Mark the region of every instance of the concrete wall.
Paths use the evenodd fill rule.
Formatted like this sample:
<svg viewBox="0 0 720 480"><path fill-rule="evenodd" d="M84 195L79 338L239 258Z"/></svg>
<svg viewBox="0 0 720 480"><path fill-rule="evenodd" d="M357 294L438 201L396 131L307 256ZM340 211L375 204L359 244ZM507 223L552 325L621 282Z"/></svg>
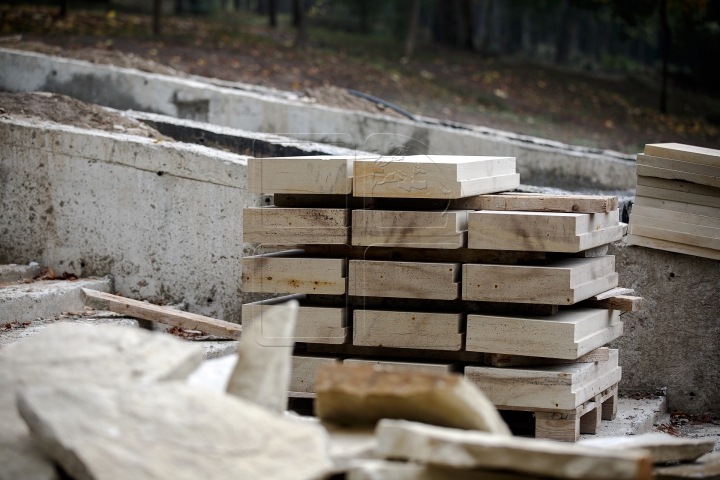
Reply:
<svg viewBox="0 0 720 480"><path fill-rule="evenodd" d="M192 79L154 74L33 53L0 49L0 89L8 91L47 91L66 94L89 102L121 109L133 109L198 120L257 132L274 133L367 151L386 153L400 149L410 153L424 153L513 156L517 158L517 165L523 183L561 188L569 190L592 187L608 190L626 190L635 188L635 163L626 155L580 147L478 127L468 129L414 122L385 116L344 110L290 100L282 96L230 88Z"/></svg>
<svg viewBox="0 0 720 480"><path fill-rule="evenodd" d="M612 244L609 253L616 255L616 268L620 276L620 286L635 288L636 294L644 297L646 301L644 311L623 314L624 336L613 343L612 348L619 348L623 375L621 390L628 392L654 393L666 387L669 409L699 414L704 413L720 414L720 261L618 243Z"/></svg>

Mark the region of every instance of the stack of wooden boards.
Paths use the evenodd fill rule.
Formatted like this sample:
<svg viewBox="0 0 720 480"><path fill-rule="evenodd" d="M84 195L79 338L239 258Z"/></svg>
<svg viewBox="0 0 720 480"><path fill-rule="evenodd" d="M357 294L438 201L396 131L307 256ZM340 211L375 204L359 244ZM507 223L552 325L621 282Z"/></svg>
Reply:
<svg viewBox="0 0 720 480"><path fill-rule="evenodd" d="M289 250L242 258L243 291L292 295L243 305L243 323L262 321L263 311L273 304L295 298L301 303L295 336L296 352L291 389L297 397L313 397L315 374L322 365L333 362L381 364L440 373L460 371L484 390L500 410L533 412L535 436L574 441L581 432L594 433L601 420L614 417L620 373L617 351L602 347L623 333L618 311L639 309L642 299L623 295L628 290L619 289L614 257L606 255L607 244L623 237L616 197L494 193L515 189L519 183L513 158L412 156L363 158L321 157L249 159L250 193L273 194L274 206L243 209L243 241L294 248Z"/></svg>
<svg viewBox="0 0 720 480"><path fill-rule="evenodd" d="M720 260L720 150L670 143L646 145L644 154L637 154L637 184L636 199L630 216L628 242L630 244Z"/></svg>

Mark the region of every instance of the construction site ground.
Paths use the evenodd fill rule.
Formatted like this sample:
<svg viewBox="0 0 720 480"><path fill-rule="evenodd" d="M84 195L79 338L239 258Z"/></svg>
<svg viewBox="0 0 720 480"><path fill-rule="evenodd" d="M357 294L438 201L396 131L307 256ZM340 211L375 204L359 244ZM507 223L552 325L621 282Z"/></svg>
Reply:
<svg viewBox="0 0 720 480"><path fill-rule="evenodd" d="M150 16L105 11L71 11L66 19L58 19L54 7L0 7L0 33L23 35L23 42L3 41L5 47L27 49L101 63L108 63L161 73L185 73L293 90L320 103L387 114L374 104L349 97L343 90L334 87L350 88L380 97L416 114L512 131L577 144L636 154L644 143L674 141L717 148L720 144L720 101L677 80L671 83L668 115L659 114L659 78L651 72L602 74L514 59L485 58L475 53L452 50L435 45L423 45L409 62L402 61L402 43L392 39L376 39L356 34L311 28L307 47L301 50L292 47L293 31L284 17L279 28L271 29L265 26L266 19L249 13L226 13L220 18L204 16L164 18L164 33L160 39L150 37Z"/></svg>

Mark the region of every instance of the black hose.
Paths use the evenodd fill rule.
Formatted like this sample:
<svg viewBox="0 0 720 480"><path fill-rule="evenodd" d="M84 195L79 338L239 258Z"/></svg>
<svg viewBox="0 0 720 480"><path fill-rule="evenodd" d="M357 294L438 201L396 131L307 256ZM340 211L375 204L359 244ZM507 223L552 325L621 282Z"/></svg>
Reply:
<svg viewBox="0 0 720 480"><path fill-rule="evenodd" d="M371 101L382 105L393 110L402 115L416 122L424 123L412 114L396 106L376 97L355 90L349 89L345 89L348 93Z"/></svg>

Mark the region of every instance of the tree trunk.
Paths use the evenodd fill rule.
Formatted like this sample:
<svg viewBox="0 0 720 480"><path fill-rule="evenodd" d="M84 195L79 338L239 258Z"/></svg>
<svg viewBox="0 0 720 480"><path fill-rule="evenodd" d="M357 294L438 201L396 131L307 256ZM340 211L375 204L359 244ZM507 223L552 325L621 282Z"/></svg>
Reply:
<svg viewBox="0 0 720 480"><path fill-rule="evenodd" d="M303 46L306 41L307 33L307 18L305 12L304 0L293 0L293 7L298 25L297 27L296 36L294 43L294 47L299 47Z"/></svg>
<svg viewBox="0 0 720 480"><path fill-rule="evenodd" d="M67 16L69 0L60 0L60 12L59 14L60 18L64 18Z"/></svg>
<svg viewBox="0 0 720 480"><path fill-rule="evenodd" d="M460 0L460 4L458 10L460 16L458 25L462 33L459 44L462 47L470 50L474 50L473 36L472 7L471 0Z"/></svg>
<svg viewBox="0 0 720 480"><path fill-rule="evenodd" d="M409 59L412 55L414 53L416 40L417 32L419 26L420 14L421 0L413 0L410 12L410 16L405 46L405 57Z"/></svg>
<svg viewBox="0 0 720 480"><path fill-rule="evenodd" d="M480 42L480 50L484 55L489 53L491 38L491 24L492 26L491 18L493 11L493 0L486 0L485 4L485 8L483 16L483 31L482 38Z"/></svg>
<svg viewBox="0 0 720 480"><path fill-rule="evenodd" d="M152 28L153 30L153 35L158 36L161 34L161 18L162 4L162 0L153 0L153 24Z"/></svg>
<svg viewBox="0 0 720 480"><path fill-rule="evenodd" d="M277 27L277 0L269 0L268 5L269 9L269 26L273 28Z"/></svg>
<svg viewBox="0 0 720 480"><path fill-rule="evenodd" d="M555 64L562 64L567 62L569 58L571 48L571 44L575 26L574 9L565 1L562 13L560 26L557 38L555 56Z"/></svg>
<svg viewBox="0 0 720 480"><path fill-rule="evenodd" d="M660 110L663 114L667 113L667 93L668 67L669 53L671 45L671 32L667 16L667 0L660 0L660 18L663 38L662 47L662 80L660 104Z"/></svg>
<svg viewBox="0 0 720 480"><path fill-rule="evenodd" d="M233 4L234 8L234 11L239 12L241 9L241 1L239 0L234 0Z"/></svg>

